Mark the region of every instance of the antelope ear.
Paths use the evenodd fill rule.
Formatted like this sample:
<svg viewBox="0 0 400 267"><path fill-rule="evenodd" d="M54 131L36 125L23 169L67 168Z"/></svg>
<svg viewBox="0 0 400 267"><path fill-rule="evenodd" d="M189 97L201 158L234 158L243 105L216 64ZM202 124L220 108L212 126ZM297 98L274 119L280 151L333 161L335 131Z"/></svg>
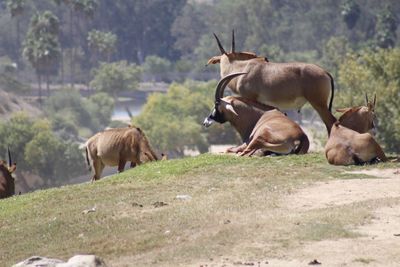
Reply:
<svg viewBox="0 0 400 267"><path fill-rule="evenodd" d="M215 56L209 59L206 66L212 64L216 64L220 63L221 56Z"/></svg>
<svg viewBox="0 0 400 267"><path fill-rule="evenodd" d="M350 110L352 108L343 108L339 109L336 109L337 112L344 113Z"/></svg>
<svg viewBox="0 0 400 267"><path fill-rule="evenodd" d="M226 109L230 111L237 116L238 116L237 112L234 110L233 106L229 103L226 104Z"/></svg>
<svg viewBox="0 0 400 267"><path fill-rule="evenodd" d="M15 163L13 164L9 167L9 172L12 173L16 170L16 164Z"/></svg>

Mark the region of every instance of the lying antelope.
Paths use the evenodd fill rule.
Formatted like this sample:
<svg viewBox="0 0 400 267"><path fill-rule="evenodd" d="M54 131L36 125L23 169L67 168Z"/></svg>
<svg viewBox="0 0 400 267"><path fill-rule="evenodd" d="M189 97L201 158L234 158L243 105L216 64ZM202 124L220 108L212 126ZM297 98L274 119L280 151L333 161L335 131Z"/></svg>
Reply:
<svg viewBox="0 0 400 267"><path fill-rule="evenodd" d="M325 147L325 154L330 164L337 165L346 165L370 163L374 162L377 159L381 161L388 161L382 149L370 133L367 133L375 127L373 123L374 115L373 109L376 101L376 96L371 104L366 96L367 107L356 107L345 109L345 112L333 126L329 138Z"/></svg>
<svg viewBox="0 0 400 267"><path fill-rule="evenodd" d="M249 52L235 52L235 44L234 33L232 33L232 47L231 52L227 53L214 33L221 55L210 58L207 64L216 64L220 63L220 74L222 78L231 73L238 72L245 72L249 74L235 78L230 81L228 86L236 93L245 98L282 109L299 109L308 101L318 113L326 126L329 133L332 126L336 119L331 112L332 103L334 95L334 84L332 76L326 71L317 65L297 62L289 63L276 63L270 62L265 58Z"/></svg>
<svg viewBox="0 0 400 267"><path fill-rule="evenodd" d="M15 194L15 181L13 177L12 178L12 174L16 169L16 163L12 163L11 154L9 148L8 149L8 156L9 158L8 167L5 161L1 160L0 161L0 199L9 197Z"/></svg>
<svg viewBox="0 0 400 267"><path fill-rule="evenodd" d="M105 166L118 166L118 172L122 172L127 161L131 161L131 168L144 162L153 161L158 159L156 155L153 151L146 137L140 128L132 127L127 127L125 128L118 128L106 130L91 137L86 143L86 158L89 166L94 169L94 174L92 178L92 182L99 179Z"/></svg>
<svg viewBox="0 0 400 267"><path fill-rule="evenodd" d="M287 117L281 112L273 107L262 104L240 97L227 96L223 98L224 90L228 83L236 77L247 73L233 73L221 79L217 86L215 94L215 106L212 112L204 121L203 126L208 127L215 121L221 123L228 121L239 133L244 143L238 147L229 149L227 152L232 152L250 156L260 149L266 153L288 154L290 153L303 154L307 152L309 147L309 141L307 137L298 125Z"/></svg>
<svg viewBox="0 0 400 267"><path fill-rule="evenodd" d="M341 125L358 132L359 133L365 133L375 129L374 121L375 115L374 111L376 102L376 95L375 93L373 102L369 102L367 94L365 96L366 106L361 106L348 108L338 109L336 111L343 113L338 120Z"/></svg>

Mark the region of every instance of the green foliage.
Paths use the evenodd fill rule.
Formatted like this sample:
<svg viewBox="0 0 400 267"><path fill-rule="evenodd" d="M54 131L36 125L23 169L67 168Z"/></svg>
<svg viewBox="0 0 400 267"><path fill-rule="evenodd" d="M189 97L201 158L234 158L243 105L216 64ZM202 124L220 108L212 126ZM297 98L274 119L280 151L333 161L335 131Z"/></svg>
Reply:
<svg viewBox="0 0 400 267"><path fill-rule="evenodd" d="M12 17L14 17L22 14L25 8L26 4L26 0L6 0L5 3L6 1L7 8L10 12Z"/></svg>
<svg viewBox="0 0 400 267"><path fill-rule="evenodd" d="M353 29L358 20L360 16L361 11L359 5L354 1L356 0L346 0L342 3L341 10L341 14L346 24L348 29Z"/></svg>
<svg viewBox="0 0 400 267"><path fill-rule="evenodd" d="M387 6L378 14L377 18L376 29L376 39L378 47L383 48L390 48L394 47L395 42L396 38L396 32L398 24L397 20L395 15L389 6Z"/></svg>
<svg viewBox="0 0 400 267"><path fill-rule="evenodd" d="M212 97L214 93L215 86L215 82L203 83L197 83L188 81L184 84L172 84L166 94L154 94L150 96L140 115L133 120L133 124L141 127L149 138L153 146L158 149L165 152L170 151L177 155L182 156L185 148L197 149L201 152L206 152L209 144L208 139L230 143L237 140L221 140L216 136L222 136L229 137L233 135L221 133L225 129L216 126L220 131L209 137L209 129L202 129L202 122L212 109L213 105ZM224 128L229 132L228 128ZM233 134L234 138L237 135Z"/></svg>
<svg viewBox="0 0 400 267"><path fill-rule="evenodd" d="M76 139L81 128L90 128L89 136L95 132L102 130L110 123L110 121L114 106L114 100L105 93L98 93L91 96L87 99L83 99L77 90L65 89L54 94L47 100L45 105L47 113L53 124L53 129L61 135L65 139Z"/></svg>
<svg viewBox="0 0 400 267"><path fill-rule="evenodd" d="M88 33L88 37L87 39L89 48L91 49L93 54L94 54L95 60L98 60L105 59L108 61L110 61L111 54L115 51L117 40L117 36L114 34L110 32L104 32L96 30L93 30Z"/></svg>
<svg viewBox="0 0 400 267"><path fill-rule="evenodd" d="M399 107L400 94L399 90L400 86L400 48L394 49L380 49L376 51L366 50L358 54L353 54L348 56L339 69L339 82L342 89L336 99L339 103L339 105L345 107L363 105L366 92L371 98L376 92L377 98L376 113L378 122L377 126L378 130L378 138L388 151L399 152L400 148L400 105ZM338 105L337 101L335 105Z"/></svg>
<svg viewBox="0 0 400 267"><path fill-rule="evenodd" d="M134 90L138 89L139 83L141 76L141 68L134 64L128 64L127 61L118 61L120 62L108 63L101 63L99 68L93 70L94 79L90 82L90 86L94 88L99 91L108 93L114 97L116 97L119 92L130 90Z"/></svg>
<svg viewBox="0 0 400 267"><path fill-rule="evenodd" d="M23 53L24 57L31 63L39 75L47 74L52 74L56 72L60 53L60 45L58 40L59 26L59 20L49 11L45 11L43 14L37 13L32 17L30 27L23 45L24 46Z"/></svg>
<svg viewBox="0 0 400 267"><path fill-rule="evenodd" d="M158 74L165 73L171 70L171 62L167 59L152 55L153 56L146 56L145 61L142 66L144 72Z"/></svg>
<svg viewBox="0 0 400 267"><path fill-rule="evenodd" d="M338 77L338 73L339 65L342 64L344 60L348 53L352 51L349 45L348 40L344 37L331 37L326 43L323 50L323 54L321 62L323 67L328 70L334 77Z"/></svg>
<svg viewBox="0 0 400 267"><path fill-rule="evenodd" d="M23 113L17 113L9 121L0 123L0 139L3 140L0 146L1 152L6 151L7 146L9 146L13 155L13 159L18 165L18 170L37 174L43 178L46 185L58 185L62 183L62 179L66 179L82 173L84 169L84 161L82 153L76 144L66 143L63 141L52 132L50 122L46 120L33 120Z"/></svg>

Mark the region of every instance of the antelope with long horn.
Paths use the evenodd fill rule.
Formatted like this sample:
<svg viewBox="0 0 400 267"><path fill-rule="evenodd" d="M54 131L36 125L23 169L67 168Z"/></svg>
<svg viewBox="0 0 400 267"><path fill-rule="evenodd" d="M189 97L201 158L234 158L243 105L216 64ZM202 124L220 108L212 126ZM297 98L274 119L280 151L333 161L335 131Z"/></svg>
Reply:
<svg viewBox="0 0 400 267"><path fill-rule="evenodd" d="M366 106L348 108L339 110L344 113L333 126L328 140L325 146L325 154L329 163L335 165L346 165L372 163L379 161L387 161L387 158L383 150L374 138L370 131L375 128L373 121L375 116L374 113L374 109L376 102L376 96L375 94L373 102L369 102L366 94Z"/></svg>
<svg viewBox="0 0 400 267"><path fill-rule="evenodd" d="M11 153L9 147L7 148L8 160L8 167L7 164L4 160L0 160L0 199L9 197L15 194L15 181L13 177L12 178L12 174L16 169L16 163L12 163Z"/></svg>
<svg viewBox="0 0 400 267"><path fill-rule="evenodd" d="M317 111L324 123L329 133L332 126L336 119L331 112L332 105L334 94L334 84L332 76L326 71L317 65L297 62L289 63L277 63L269 62L265 57L259 57L255 54L250 52L235 52L235 45L234 32L232 32L232 47L231 52L226 52L216 34L214 35L221 53L220 55L210 58L207 64L220 64L220 76L224 77L231 73L242 72L246 72L247 75L234 78L229 82L228 86L234 92L247 99L276 107L282 110L287 109L295 109L300 110L303 105L307 102Z"/></svg>
<svg viewBox="0 0 400 267"><path fill-rule="evenodd" d="M265 154L275 153L278 154L288 154L292 153L299 154L303 154L307 152L309 147L309 141L307 137L298 125L287 117L281 112L273 107L269 106L241 97L237 97L231 96L223 97L225 87L233 79L246 73L235 73L228 75L220 80L217 86L215 94L215 106L210 115L204 121L203 125L207 127L211 125L213 121L221 123L228 121L238 132L243 140L243 144L234 148L228 149L228 152L240 153L242 156L246 155L250 156L260 149Z"/></svg>

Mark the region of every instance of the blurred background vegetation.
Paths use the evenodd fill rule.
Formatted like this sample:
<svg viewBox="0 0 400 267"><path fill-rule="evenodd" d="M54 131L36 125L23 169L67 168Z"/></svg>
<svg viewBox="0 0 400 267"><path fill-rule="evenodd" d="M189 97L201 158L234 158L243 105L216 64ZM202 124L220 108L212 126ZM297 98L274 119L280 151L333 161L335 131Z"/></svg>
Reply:
<svg viewBox="0 0 400 267"><path fill-rule="evenodd" d="M334 75L336 90L333 108L345 107L364 104L365 92L372 98L377 93L377 136L386 151L399 153L400 149L400 129L399 106L400 68L399 27L400 0L298 0L254 0L250 1L228 0L153 0L149 1L99 0L0 0L0 119L0 158L4 158L7 146L11 147L18 165L18 176L31 178L20 178L27 188L52 186L65 183L67 179L86 173L83 154L79 147L93 134L106 128L127 125L114 116L118 108L127 114L129 123L142 127L154 148L173 157L184 156L187 149L206 152L211 144L232 144L240 141L229 125L215 125L205 131L200 124L213 107L213 93L219 74L218 66L205 66L207 59L220 53L213 36L214 31L220 38L227 50L230 46L231 30L235 29L237 50L254 52L275 62L302 61L320 65ZM35 186L30 182L36 174L40 178Z"/></svg>

